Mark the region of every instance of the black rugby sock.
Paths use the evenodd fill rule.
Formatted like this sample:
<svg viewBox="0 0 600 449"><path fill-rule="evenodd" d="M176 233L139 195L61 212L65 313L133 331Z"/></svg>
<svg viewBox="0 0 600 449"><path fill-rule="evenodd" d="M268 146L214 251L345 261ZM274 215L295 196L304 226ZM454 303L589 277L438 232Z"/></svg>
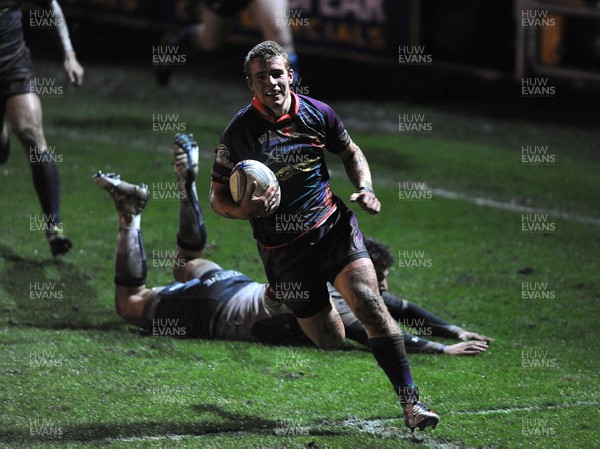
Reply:
<svg viewBox="0 0 600 449"><path fill-rule="evenodd" d="M370 338L369 343L376 361L383 370L392 384L395 392L399 394L403 387L408 386L413 387L414 385L410 369L409 362L407 358L402 334L394 334L396 335Z"/></svg>
<svg viewBox="0 0 600 449"><path fill-rule="evenodd" d="M195 183L192 183L190 187L186 188L181 191L180 202L179 225L177 236L177 243L181 248L189 250L202 250L205 246L207 238L207 234L204 220L201 208L199 204Z"/></svg>
<svg viewBox="0 0 600 449"><path fill-rule="evenodd" d="M36 192L40 202L45 219L49 229L53 226L61 227L60 210L60 183L58 171L55 161L50 157L45 157L42 155L35 155L35 161L30 160L33 182Z"/></svg>

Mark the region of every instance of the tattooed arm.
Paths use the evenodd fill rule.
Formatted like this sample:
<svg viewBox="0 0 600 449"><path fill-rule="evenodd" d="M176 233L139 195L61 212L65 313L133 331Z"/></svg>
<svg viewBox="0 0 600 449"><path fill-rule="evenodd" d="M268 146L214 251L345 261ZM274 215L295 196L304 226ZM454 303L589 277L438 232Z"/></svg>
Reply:
<svg viewBox="0 0 600 449"><path fill-rule="evenodd" d="M345 150L338 154L344 165L347 176L352 183L357 188L357 192L353 193L350 197L350 202L357 202L361 208L371 214L377 214L382 207L373 190L371 174L368 163L361 149L352 141Z"/></svg>

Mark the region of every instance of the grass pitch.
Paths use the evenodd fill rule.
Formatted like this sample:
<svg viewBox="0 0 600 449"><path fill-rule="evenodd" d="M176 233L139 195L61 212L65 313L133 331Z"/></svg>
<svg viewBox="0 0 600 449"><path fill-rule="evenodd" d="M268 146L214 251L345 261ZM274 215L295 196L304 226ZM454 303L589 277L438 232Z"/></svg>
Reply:
<svg viewBox="0 0 600 449"><path fill-rule="evenodd" d="M411 366L425 402L440 413L441 422L436 431L411 435L401 422L399 408L386 379L369 352L350 344L330 354L311 347L285 348L235 342L184 340L144 335L138 329L122 324L113 307L113 262L118 220L111 201L90 179L96 170L115 171L131 182L146 182L152 191L165 191L174 181L171 158L172 131L155 129L156 113L181 131L192 132L204 150L198 186L213 248L208 256L224 266L236 268L259 280L265 279L247 223L222 219L210 211L207 195L212 154L220 133L234 113L250 99L241 82L235 85L181 72L177 86L157 91L150 70L89 66L85 85L79 90L66 89L60 98L43 98L46 137L60 159L64 224L75 246L71 254L57 261L51 259L43 234L35 226L39 209L26 163L13 137L13 155L0 172L4 191L0 253L1 291L0 362L0 446L31 448L59 447L348 448L426 447L438 448L543 448L592 447L597 439L598 405L598 294L600 206L597 187L599 130L505 118L493 118L397 102L374 103L332 102L370 161L383 211L376 218L356 211L363 231L387 243L397 260L389 279L390 289L460 325L496 338L488 352L477 357L410 356ZM177 201L155 194L141 219L151 286L171 282L170 270L155 261L175 246ZM398 115L422 114L432 130L419 134L399 134ZM552 163L529 164L522 161L523 146L547 146ZM352 192L340 166L329 156L334 190L344 198ZM37 75L61 79L57 66L41 65ZM479 204L478 197L506 205L506 209ZM461 192L458 201L440 192Z"/></svg>

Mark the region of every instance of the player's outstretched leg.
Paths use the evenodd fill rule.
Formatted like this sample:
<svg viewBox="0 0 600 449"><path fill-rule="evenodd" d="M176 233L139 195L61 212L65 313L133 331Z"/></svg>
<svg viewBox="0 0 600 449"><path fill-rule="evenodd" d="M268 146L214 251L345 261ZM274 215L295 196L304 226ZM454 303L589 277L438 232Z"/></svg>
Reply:
<svg viewBox="0 0 600 449"><path fill-rule="evenodd" d="M148 190L145 184L135 185L122 181L118 175L99 172L93 178L97 185L108 191L113 199L119 215L119 228L115 274L115 282L118 287L137 287L145 285L146 273L146 259L142 243L140 227L141 221L141 214L148 200Z"/></svg>
<svg viewBox="0 0 600 449"><path fill-rule="evenodd" d="M419 394L418 387L405 385L400 389L399 398L404 410L404 421L406 426L414 433L415 426L422 431L427 427L435 428L439 422L439 417L436 413L432 411L419 400Z"/></svg>
<svg viewBox="0 0 600 449"><path fill-rule="evenodd" d="M204 219L198 199L195 182L198 172L199 147L191 134L176 134L174 144L174 168L180 193L180 203L179 224L177 236L177 246L185 251L192 253L187 256L193 258L202 256L196 252L204 250L207 236Z"/></svg>
<svg viewBox="0 0 600 449"><path fill-rule="evenodd" d="M145 302L155 293L146 287L147 264L141 234L141 214L148 201L148 190L145 184L135 185L122 181L118 175L99 172L92 176L97 185L109 192L115 204L116 209L119 215L119 227L116 254L115 276L114 281L116 286L115 297L117 311L122 318L131 323L140 325L144 324L143 314Z"/></svg>

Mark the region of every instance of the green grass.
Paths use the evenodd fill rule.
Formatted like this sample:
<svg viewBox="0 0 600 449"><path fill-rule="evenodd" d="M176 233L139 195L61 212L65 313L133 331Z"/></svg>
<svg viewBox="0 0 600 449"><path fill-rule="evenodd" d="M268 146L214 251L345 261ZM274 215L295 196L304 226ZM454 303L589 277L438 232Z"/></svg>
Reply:
<svg viewBox="0 0 600 449"><path fill-rule="evenodd" d="M117 171L130 182L172 182L171 133L152 132L152 113L177 113L205 150L198 186L213 247L209 256L223 266L236 268L261 281L264 276L247 223L224 220L209 210L207 196L212 149L231 116L249 100L244 87L181 75L181 87L156 91L149 72L89 66L87 84L78 91L68 89L60 99L43 98L47 139L62 157L63 220L76 246L71 255L56 262L49 257L42 233L30 230L30 215L39 213L25 158L15 151L0 173L6 191L0 223L4 232L0 242L1 378L0 447L42 448L59 445L71 447L326 447L339 448L434 447L541 448L592 447L597 439L593 423L598 421L598 282L600 243L597 225L550 217L554 232L522 234L520 214L437 197L422 201L399 200L398 183L407 180L422 181L433 187L503 201L525 196L529 205L598 218L600 213L596 187L599 131L475 117L401 103L371 104L335 103L341 115L363 123L365 130L351 133L369 157L384 211L376 218L357 211L363 232L386 242L396 257L403 251L422 251L431 267L410 269L393 266L389 287L455 323L497 338L488 352L475 358L411 356L412 369L426 402L438 411L443 419L436 431L411 436L398 418L400 413L387 381L369 353L348 343L341 352L328 353L311 348L287 348L300 363L283 369L277 362L283 348L234 342L180 340L148 336L122 322L114 311L112 278L117 219L111 200L92 183L91 176L96 170ZM146 252L173 250L177 203L150 200L142 222ZM403 135L379 130L382 120L396 125L398 112L424 113L434 126L430 135ZM520 146L548 144L557 162L547 167L521 165ZM554 298L530 302L522 299L523 283L539 283ZM330 157L334 190L344 198L352 192L338 164ZM30 299L34 283L50 282L57 298L41 300ZM148 281L151 286L171 282L169 272L150 266ZM55 77L56 66L41 66L42 73ZM540 366L525 366L528 354Z"/></svg>

